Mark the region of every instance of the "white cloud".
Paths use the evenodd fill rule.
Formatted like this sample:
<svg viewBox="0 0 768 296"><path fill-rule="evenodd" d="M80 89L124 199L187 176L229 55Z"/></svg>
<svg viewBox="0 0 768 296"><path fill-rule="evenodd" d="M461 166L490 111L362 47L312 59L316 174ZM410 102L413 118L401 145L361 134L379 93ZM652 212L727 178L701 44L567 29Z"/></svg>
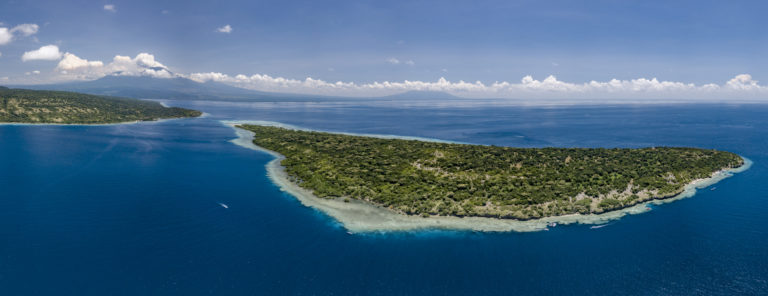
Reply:
<svg viewBox="0 0 768 296"><path fill-rule="evenodd" d="M671 98L676 100L701 101L711 99L768 99L768 87L760 85L750 74L740 74L721 84L699 84L660 80L656 78L616 79L578 83L562 81L551 75L539 80L528 74L517 81L500 81L489 83L478 81L451 81L443 77L433 81L386 81L364 82L339 81L333 82L309 77L302 79L275 77L266 74L232 75L216 72L181 74L175 74L150 53L140 53L134 57L117 55L108 63L87 60L70 53L64 53L52 78L57 81L97 79L108 75L131 76L147 76L159 78L185 77L198 82L214 81L254 90L325 95L358 96L369 96L387 95L410 91L440 91L471 98L515 98L530 103L564 100L579 100L593 102L637 102L652 101L669 102Z"/></svg>
<svg viewBox="0 0 768 296"><path fill-rule="evenodd" d="M33 35L37 33L40 27L36 24L20 24L22 25L18 25L9 31L12 33L20 32L23 36L29 36Z"/></svg>
<svg viewBox="0 0 768 296"><path fill-rule="evenodd" d="M59 50L58 46L54 45L47 45L43 46L36 50L25 52L22 57L22 61L41 60L58 60L62 57L62 53Z"/></svg>
<svg viewBox="0 0 768 296"><path fill-rule="evenodd" d="M729 88L737 90L755 90L764 89L765 87L760 86L756 80L753 80L751 75L747 74L741 74L736 76L732 79L727 82L726 85Z"/></svg>
<svg viewBox="0 0 768 296"><path fill-rule="evenodd" d="M15 35L20 35L24 37L30 36L35 34L38 32L39 26L36 24L20 24L10 29L6 27L0 27L0 42L0 46L10 44L14 39ZM0 26L4 25L0 23Z"/></svg>
<svg viewBox="0 0 768 296"><path fill-rule="evenodd" d="M216 31L222 33L226 33L228 34L232 32L233 28L228 24L224 26L216 29Z"/></svg>
<svg viewBox="0 0 768 296"><path fill-rule="evenodd" d="M117 11L116 8L117 7L113 4L107 4L103 6L103 9L106 11L113 12L113 13Z"/></svg>
<svg viewBox="0 0 768 296"><path fill-rule="evenodd" d="M65 53L64 56L58 64L56 68L58 70L68 71L86 68L98 68L103 66L103 63L100 61L90 61L80 58L73 54L69 53Z"/></svg>
<svg viewBox="0 0 768 296"><path fill-rule="evenodd" d="M116 55L110 63L105 64L101 61L91 61L79 57L71 53L65 53L63 58L56 68L60 75L59 79L81 80L94 79L100 78L108 75L129 76L148 76L160 78L171 78L175 76L166 66L156 60L153 55L146 53L141 53L133 58L126 56Z"/></svg>
<svg viewBox="0 0 768 296"><path fill-rule="evenodd" d="M403 64L411 66L415 65L415 61L411 60L402 61L396 58L392 57L391 57L387 59L386 58L386 62L394 65Z"/></svg>
<svg viewBox="0 0 768 296"><path fill-rule="evenodd" d="M613 79L606 81L592 81L585 83L575 83L560 81L553 75L541 80L535 79L531 76L525 76L518 82L496 82L488 84L482 82L450 81L445 78L441 78L435 81L412 81L392 82L388 81L364 83L346 82L341 81L329 82L309 77L302 80L271 76L263 74L245 75L241 74L233 76L221 73L210 72L208 73L195 73L185 76L198 82L215 81L245 88L266 91L300 92L313 94L369 96L374 95L385 95L409 91L441 91L469 97L522 98L587 98L591 99L610 98L630 98L634 99L653 98L689 98L716 97L733 94L752 97L768 97L768 87L761 86L747 74L739 75L722 85L712 84L699 85L688 83L641 78L628 80Z"/></svg>
<svg viewBox="0 0 768 296"><path fill-rule="evenodd" d="M4 27L0 27L0 45L5 45L11 42L13 38L13 36L9 29Z"/></svg>
<svg viewBox="0 0 768 296"><path fill-rule="evenodd" d="M106 66L107 74L111 74L127 76L149 76L161 78L170 78L174 76L166 66L156 61L154 55L146 53L141 53L133 58L118 55L114 57L112 62Z"/></svg>

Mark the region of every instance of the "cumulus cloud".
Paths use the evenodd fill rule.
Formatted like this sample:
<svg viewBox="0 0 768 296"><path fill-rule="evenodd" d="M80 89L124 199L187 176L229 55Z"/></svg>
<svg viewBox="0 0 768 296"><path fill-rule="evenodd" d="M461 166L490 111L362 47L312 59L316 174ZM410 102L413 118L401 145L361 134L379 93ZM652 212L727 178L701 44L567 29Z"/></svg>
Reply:
<svg viewBox="0 0 768 296"><path fill-rule="evenodd" d="M47 45L39 48L39 49L26 52L23 54L22 59L23 62L34 60L58 60L62 57L62 53L59 50L58 46L54 45Z"/></svg>
<svg viewBox="0 0 768 296"><path fill-rule="evenodd" d="M56 80L85 80L101 78L108 75L125 76L147 76L159 78L185 77L198 82L214 81L253 90L327 95L370 96L388 95L409 91L440 91L470 98L506 98L523 99L527 102L547 102L546 99L556 100L561 99L588 100L592 102L616 102L627 101L638 102L655 99L666 101L677 99L701 100L730 98L739 99L768 99L768 87L760 85L750 74L740 74L720 84L698 84L675 81L660 80L656 78L612 79L604 81L572 82L563 81L552 75L537 79L533 76L527 75L516 81L498 81L490 83L478 81L452 81L442 77L433 81L385 81L363 82L339 81L333 82L309 77L298 79L272 76L267 74L233 75L217 72L210 72L183 74L175 74L166 66L149 53L140 53L134 57L117 55L108 63L96 60L90 61L68 52L63 54L56 68Z"/></svg>
<svg viewBox="0 0 768 296"><path fill-rule="evenodd" d="M13 38L13 36L9 29L4 27L0 27L0 45L5 45L11 42Z"/></svg>
<svg viewBox="0 0 768 296"><path fill-rule="evenodd" d="M768 87L761 86L747 74L739 75L722 85L712 84L699 85L688 83L642 78L627 80L612 79L607 81L591 81L584 83L574 83L562 81L551 75L541 80L526 75L518 82L495 82L491 83L459 81L450 81L444 77L434 81L412 81L392 82L388 81L364 83L346 82L341 81L329 82L309 77L302 80L271 76L263 74L245 75L241 74L233 76L216 72L208 73L193 73L185 77L199 82L216 81L244 88L267 91L284 91L336 95L360 95L364 96L393 94L408 91L441 91L469 97L524 98L540 97L545 98L643 98L696 97L730 94L757 96L768 96Z"/></svg>
<svg viewBox="0 0 768 296"><path fill-rule="evenodd" d="M726 85L729 88L737 90L758 90L764 88L758 84L758 81L752 79L752 76L748 74L741 74L736 76L732 79L727 82Z"/></svg>
<svg viewBox="0 0 768 296"><path fill-rule="evenodd" d="M387 59L386 58L386 62L393 65L397 65L402 64L406 65L411 66L415 65L415 61L411 60L402 61L396 58L392 57L391 57Z"/></svg>
<svg viewBox="0 0 768 296"><path fill-rule="evenodd" d="M134 57L116 55L110 63L106 64L101 61L91 61L77 56L71 53L65 53L63 57L55 69L62 75L61 79L73 79L77 80L94 79L100 78L108 75L127 76L148 76L160 78L171 78L176 76L164 65L156 60L153 54L141 53Z"/></svg>
<svg viewBox="0 0 768 296"><path fill-rule="evenodd" d="M33 35L37 33L40 27L36 24L22 24L17 26L10 30L11 33L15 33L18 32L24 36L29 36Z"/></svg>
<svg viewBox="0 0 768 296"><path fill-rule="evenodd" d="M86 68L98 68L103 66L103 63L100 61L90 61L80 58L73 54L69 53L64 53L63 57L56 67L57 70L64 71L68 71Z"/></svg>
<svg viewBox="0 0 768 296"><path fill-rule="evenodd" d="M114 57L112 62L105 67L109 74L129 76L150 76L160 78L170 78L174 76L170 70L163 64L155 60L154 55L146 53L141 53L133 58L118 55Z"/></svg>
<svg viewBox="0 0 768 296"><path fill-rule="evenodd" d="M224 33L228 34L232 32L233 28L228 24L224 26L216 29L217 32Z"/></svg>
<svg viewBox="0 0 768 296"><path fill-rule="evenodd" d="M25 37L33 35L37 33L39 28L38 24L21 24L12 28L4 27L0 27L0 46L5 45L11 43L14 39L15 35L20 35ZM0 23L0 26L2 26L2 23Z"/></svg>
<svg viewBox="0 0 768 296"><path fill-rule="evenodd" d="M107 4L103 6L103 9L106 11L113 12L113 13L117 11L116 8L117 7L113 4Z"/></svg>
<svg viewBox="0 0 768 296"><path fill-rule="evenodd" d="M402 62L396 58L392 57L386 60L387 63L392 64L399 64Z"/></svg>

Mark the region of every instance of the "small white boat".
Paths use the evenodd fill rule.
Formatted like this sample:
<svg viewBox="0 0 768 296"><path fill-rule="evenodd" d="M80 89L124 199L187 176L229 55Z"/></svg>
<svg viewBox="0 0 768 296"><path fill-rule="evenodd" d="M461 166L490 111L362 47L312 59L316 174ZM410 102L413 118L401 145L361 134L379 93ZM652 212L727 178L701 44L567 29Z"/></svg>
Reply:
<svg viewBox="0 0 768 296"><path fill-rule="evenodd" d="M713 191L717 189L717 188L718 187L714 187L709 190Z"/></svg>
<svg viewBox="0 0 768 296"><path fill-rule="evenodd" d="M230 208L229 207L229 206L223 203L218 203L220 206L226 209Z"/></svg>
<svg viewBox="0 0 768 296"><path fill-rule="evenodd" d="M557 223L555 222L551 222L546 225L549 227L556 227L557 225Z"/></svg>

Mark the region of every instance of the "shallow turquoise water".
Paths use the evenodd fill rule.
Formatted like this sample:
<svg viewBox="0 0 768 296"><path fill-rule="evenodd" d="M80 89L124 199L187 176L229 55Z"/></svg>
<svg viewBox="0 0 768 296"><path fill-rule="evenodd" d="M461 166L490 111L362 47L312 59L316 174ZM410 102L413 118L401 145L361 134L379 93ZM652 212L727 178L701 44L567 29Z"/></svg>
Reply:
<svg viewBox="0 0 768 296"><path fill-rule="evenodd" d="M516 294L646 294L655 295L728 294L765 294L768 289L768 191L763 187L768 159L768 106L747 105L579 107L528 108L505 106L406 106L351 103L168 103L198 108L211 114L207 118L113 126L0 126L0 295L166 295L170 294L261 295L298 294L320 295L465 294L505 295ZM744 155L756 162L750 170L716 184L717 190L702 190L693 198L655 207L649 213L627 217L598 229L579 225L558 227L544 233L487 233L436 231L351 235L326 215L305 207L270 183L263 168L271 156L229 144L235 132L219 123L219 119L270 120L323 130L416 136L475 143L531 147L542 146L593 147L689 146L723 149Z"/></svg>

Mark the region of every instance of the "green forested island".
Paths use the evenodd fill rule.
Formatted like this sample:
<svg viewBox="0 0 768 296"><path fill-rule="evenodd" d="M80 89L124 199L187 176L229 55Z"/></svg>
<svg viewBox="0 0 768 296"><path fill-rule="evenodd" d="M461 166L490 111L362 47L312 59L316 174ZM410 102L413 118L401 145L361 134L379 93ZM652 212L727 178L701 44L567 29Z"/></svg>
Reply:
<svg viewBox="0 0 768 296"><path fill-rule="evenodd" d="M311 191L320 198L359 199L409 215L473 216L518 219L522 220L576 213L598 213L630 206L647 200L670 197L682 192L686 185L697 179L710 177L715 171L742 166L744 159L733 153L706 149L657 147L637 149L571 148L517 148L378 138L296 130L268 126L242 125L238 127L254 132L254 144L286 156L282 163L290 180Z"/></svg>
<svg viewBox="0 0 768 296"><path fill-rule="evenodd" d="M165 107L156 102L125 98L91 95L79 93L58 91L46 91L19 89L11 89L0 86L0 122L11 123L44 123L67 124L100 124L136 121L148 121L166 118L194 117L202 115L199 111L175 107Z"/></svg>

